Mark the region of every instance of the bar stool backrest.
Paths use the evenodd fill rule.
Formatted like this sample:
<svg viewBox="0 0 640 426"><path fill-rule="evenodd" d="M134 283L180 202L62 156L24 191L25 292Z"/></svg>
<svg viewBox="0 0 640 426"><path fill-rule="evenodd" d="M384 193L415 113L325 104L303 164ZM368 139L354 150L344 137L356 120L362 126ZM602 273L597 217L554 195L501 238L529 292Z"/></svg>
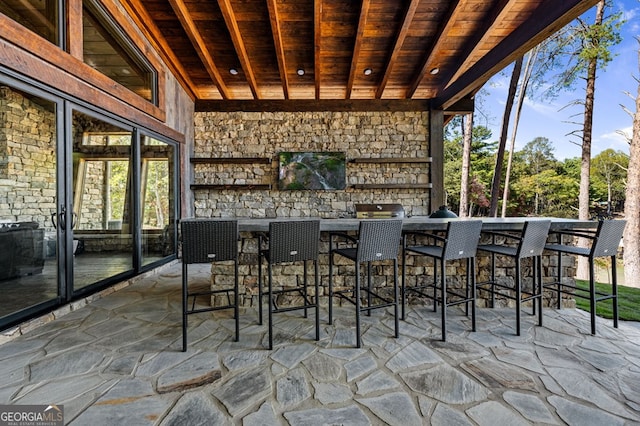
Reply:
<svg viewBox="0 0 640 426"><path fill-rule="evenodd" d="M528 257L541 256L544 250L550 227L550 220L536 220L534 221L526 221L523 228L522 234L522 238L519 245L517 253L517 258L524 258Z"/></svg>
<svg viewBox="0 0 640 426"><path fill-rule="evenodd" d="M448 222L446 240L443 250L443 260L451 260L475 257L481 232L482 224L482 220L453 220Z"/></svg>
<svg viewBox="0 0 640 426"><path fill-rule="evenodd" d="M319 251L320 229L320 220L291 220L293 221L271 222L269 226L269 259L270 263L280 263L313 260L317 260Z"/></svg>
<svg viewBox="0 0 640 426"><path fill-rule="evenodd" d="M365 262L392 259L397 259L402 231L402 220L394 220L384 219L380 220L370 219L360 221L357 254L357 262Z"/></svg>
<svg viewBox="0 0 640 426"><path fill-rule="evenodd" d="M236 260L238 256L238 243L239 237L237 221L233 220L203 219L186 219L181 221L182 251L182 260L184 264L203 263L208 263L229 260Z"/></svg>
<svg viewBox="0 0 640 426"><path fill-rule="evenodd" d="M616 255L626 224L626 220L604 220L599 222L596 234L596 238L592 246L591 257L599 257L612 256Z"/></svg>

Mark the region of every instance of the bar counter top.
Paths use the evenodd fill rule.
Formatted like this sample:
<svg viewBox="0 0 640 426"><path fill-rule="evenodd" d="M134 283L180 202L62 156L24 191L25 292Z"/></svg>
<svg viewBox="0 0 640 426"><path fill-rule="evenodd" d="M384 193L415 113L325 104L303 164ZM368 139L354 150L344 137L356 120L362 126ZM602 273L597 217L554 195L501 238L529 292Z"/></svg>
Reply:
<svg viewBox="0 0 640 426"><path fill-rule="evenodd" d="M445 230L448 222L452 220L475 220L479 219L483 221L483 231L497 231L520 230L526 221L547 219L551 221L551 230L570 229L583 229L594 228L598 225L596 221L546 217L524 217L490 218L485 217L474 218L437 219L424 216L402 217L404 231L432 230ZM237 218L240 232L265 232L269 230L269 223L275 221L291 221L319 219L321 232L346 231L357 231L361 220L376 220L374 219L339 218L324 219L309 217L277 217L273 218ZM222 220L235 218L218 218Z"/></svg>

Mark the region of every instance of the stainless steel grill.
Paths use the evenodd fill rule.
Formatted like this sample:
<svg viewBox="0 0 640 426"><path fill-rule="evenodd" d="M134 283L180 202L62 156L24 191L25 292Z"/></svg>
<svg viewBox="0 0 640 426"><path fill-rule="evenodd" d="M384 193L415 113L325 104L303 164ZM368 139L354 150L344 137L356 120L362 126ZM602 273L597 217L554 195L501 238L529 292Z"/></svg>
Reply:
<svg viewBox="0 0 640 426"><path fill-rule="evenodd" d="M356 218L362 219L375 218L379 219L390 218L403 218L405 214L404 208L399 204L355 204Z"/></svg>

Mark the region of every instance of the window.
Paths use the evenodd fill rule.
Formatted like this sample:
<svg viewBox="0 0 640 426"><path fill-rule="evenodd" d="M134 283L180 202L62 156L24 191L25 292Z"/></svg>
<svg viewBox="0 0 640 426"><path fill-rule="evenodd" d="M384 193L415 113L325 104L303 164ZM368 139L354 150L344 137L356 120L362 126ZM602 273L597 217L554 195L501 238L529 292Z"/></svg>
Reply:
<svg viewBox="0 0 640 426"><path fill-rule="evenodd" d="M83 48L84 62L145 99L157 105L157 72L116 23L94 0L84 0L83 5Z"/></svg>
<svg viewBox="0 0 640 426"><path fill-rule="evenodd" d="M109 146L120 145L131 145L131 133L127 132L86 132L83 136L83 145Z"/></svg>
<svg viewBox="0 0 640 426"><path fill-rule="evenodd" d="M78 166L82 173L78 176L76 192L82 194L82 198L78 198L82 207L76 205L76 212L79 216L81 229L89 227L93 229L121 229L124 217L127 213L126 208L130 175L129 166L131 151L131 132L114 131L85 131L82 136L82 148L78 151L90 157L80 156ZM102 220L97 221L93 216L87 220L87 216L96 205L101 205ZM101 190L91 189L98 182L102 182ZM102 201L92 200L88 197L96 197L99 193Z"/></svg>
<svg viewBox="0 0 640 426"><path fill-rule="evenodd" d="M0 12L19 23L30 30L38 34L52 43L58 44L58 38L59 30L58 26L59 8L59 0L2 0L0 3Z"/></svg>
<svg viewBox="0 0 640 426"><path fill-rule="evenodd" d="M175 252L175 237L176 233L175 210L174 172L175 168L175 147L171 145L147 135L143 135L141 139L140 190L140 201L142 240L142 264L147 265Z"/></svg>

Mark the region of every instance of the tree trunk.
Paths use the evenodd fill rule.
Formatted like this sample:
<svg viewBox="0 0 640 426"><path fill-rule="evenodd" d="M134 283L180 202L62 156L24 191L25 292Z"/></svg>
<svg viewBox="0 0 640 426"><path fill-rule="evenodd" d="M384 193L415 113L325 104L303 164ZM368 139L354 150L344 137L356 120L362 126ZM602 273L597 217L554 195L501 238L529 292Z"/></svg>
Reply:
<svg viewBox="0 0 640 426"><path fill-rule="evenodd" d="M494 173L492 181L489 217L497 217L498 204L500 193L500 186L502 175L502 170L504 159L504 154L511 112L513 107L516 91L522 67L523 57L521 56L515 61L513 69L501 127L501 131L498 149L496 156L496 160Z"/></svg>
<svg viewBox="0 0 640 426"><path fill-rule="evenodd" d="M507 206L508 202L510 177L512 167L513 153L515 149L515 143L521 112L526 96L528 86L533 70L533 66L537 59L540 44L529 53L518 95L518 101L516 106L516 110L514 118L512 133L506 170L501 213L501 217L506 217Z"/></svg>
<svg viewBox="0 0 640 426"><path fill-rule="evenodd" d="M625 209L625 217L627 221L623 239L624 249L623 255L624 265L625 284L628 286L640 287L640 283L637 278L640 277L640 83L639 81L637 93L635 100L635 112L633 118L633 131L630 146L630 153L627 178ZM640 47L638 53L639 69L640 67Z"/></svg>
<svg viewBox="0 0 640 426"><path fill-rule="evenodd" d="M468 195L469 191L469 178L470 166L471 148L473 125L473 114L468 114L463 117L463 152L462 157L461 180L459 215L461 217L468 217L470 212L469 207Z"/></svg>
<svg viewBox="0 0 640 426"><path fill-rule="evenodd" d="M579 197L579 219L585 220L589 220L589 211L590 199L589 195L590 179L591 147L592 143L593 117L595 87L597 64L598 58L594 57L589 60L587 70L585 96L585 102L582 149ZM576 277L582 279L587 279L589 274L588 261L585 257L579 256L578 261ZM597 5L594 26L602 24L604 15L605 1L601 0ZM583 247L587 247L590 242L589 240L579 239L578 246Z"/></svg>

